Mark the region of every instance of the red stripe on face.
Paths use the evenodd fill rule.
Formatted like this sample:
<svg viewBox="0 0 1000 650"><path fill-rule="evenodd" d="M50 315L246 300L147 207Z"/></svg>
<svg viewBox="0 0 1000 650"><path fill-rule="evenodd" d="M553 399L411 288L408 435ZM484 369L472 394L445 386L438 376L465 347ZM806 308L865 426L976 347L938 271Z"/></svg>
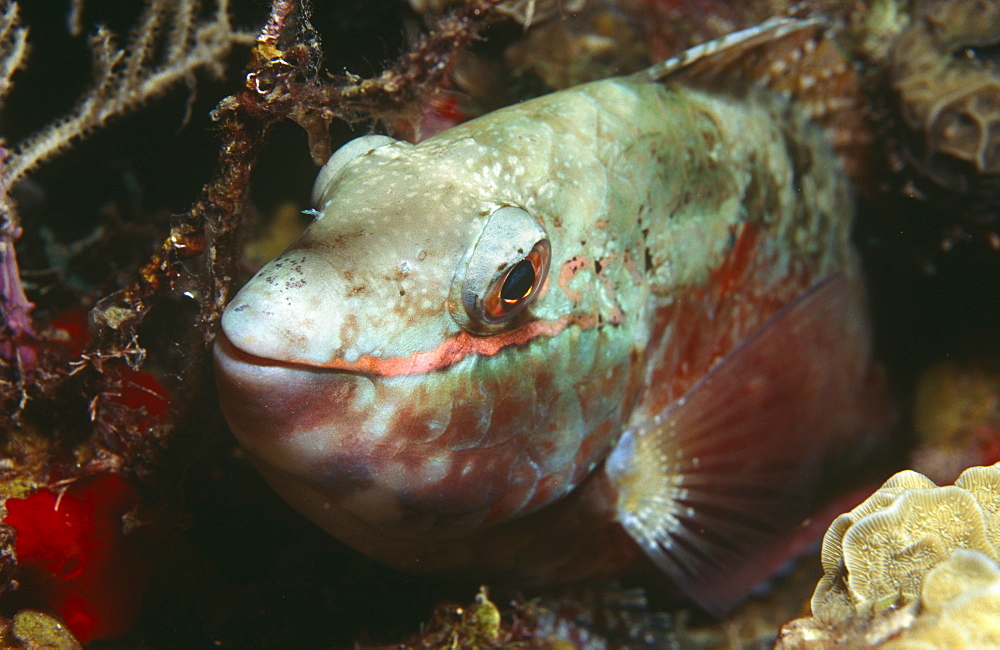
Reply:
<svg viewBox="0 0 1000 650"><path fill-rule="evenodd" d="M476 336L463 331L428 351L418 351L407 357L385 358L366 356L352 362L336 358L322 364L298 362L305 365L390 377L425 373L449 367L470 355L492 356L508 346L521 345L539 336L554 336L572 324L584 329L596 325L597 319L593 316L563 317L554 321L532 321L512 330L486 336Z"/></svg>

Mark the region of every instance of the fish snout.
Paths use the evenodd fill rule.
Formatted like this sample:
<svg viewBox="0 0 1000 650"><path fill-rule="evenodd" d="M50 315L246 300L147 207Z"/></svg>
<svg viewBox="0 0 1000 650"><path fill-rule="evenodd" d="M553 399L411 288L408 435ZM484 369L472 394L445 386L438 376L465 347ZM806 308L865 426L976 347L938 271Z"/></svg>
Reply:
<svg viewBox="0 0 1000 650"><path fill-rule="evenodd" d="M330 272L329 263L319 255L310 251L292 250L269 262L242 288L226 309L221 320L222 330L231 344L240 350L256 357L282 362L321 366L327 364L353 345L351 316L340 298L348 292L343 280Z"/></svg>

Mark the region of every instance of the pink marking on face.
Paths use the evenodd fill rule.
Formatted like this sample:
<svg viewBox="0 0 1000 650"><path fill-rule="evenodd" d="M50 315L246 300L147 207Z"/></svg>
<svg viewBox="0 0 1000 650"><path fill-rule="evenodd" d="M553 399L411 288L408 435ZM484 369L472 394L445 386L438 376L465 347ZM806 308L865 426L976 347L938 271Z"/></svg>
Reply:
<svg viewBox="0 0 1000 650"><path fill-rule="evenodd" d="M639 269L634 258L628 250L625 250L623 258L623 262L630 275L635 283L641 283L644 279L644 275Z"/></svg>
<svg viewBox="0 0 1000 650"><path fill-rule="evenodd" d="M568 285L572 278L581 270L590 264L587 257L583 255L579 255L572 258L563 264L560 270L559 279L559 286L570 300L574 306L578 305L582 299L582 291L570 289Z"/></svg>
<svg viewBox="0 0 1000 650"><path fill-rule="evenodd" d="M613 251L599 260L594 268L601 268L597 275L598 279L603 286L608 299L615 300L616 291L615 290L615 283L612 277L607 274L607 270L613 265L616 259L616 255ZM616 304L616 309L620 310Z"/></svg>
<svg viewBox="0 0 1000 650"><path fill-rule="evenodd" d="M463 331L444 341L431 350L416 352L407 357L385 358L369 356L363 356L352 362L337 358L321 364L303 360L289 360L289 364L346 371L384 377L392 377L421 374L447 368L461 361L470 355L491 356L510 346L522 345L540 336L554 336L572 325L584 329L595 326L597 320L592 316L582 315L563 317L553 321L535 320L511 330L487 336L479 336Z"/></svg>

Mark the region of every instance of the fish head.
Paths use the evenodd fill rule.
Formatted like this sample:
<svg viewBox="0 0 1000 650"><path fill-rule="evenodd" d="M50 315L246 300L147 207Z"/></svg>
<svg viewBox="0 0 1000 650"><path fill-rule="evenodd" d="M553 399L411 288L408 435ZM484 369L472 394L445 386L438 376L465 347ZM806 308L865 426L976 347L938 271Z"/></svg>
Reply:
<svg viewBox="0 0 1000 650"><path fill-rule="evenodd" d="M553 258L569 256L554 227L500 183L470 177L468 169L484 167L474 158L485 148L471 139L452 141L445 151L382 139L350 144L333 156L320 175L315 194L319 216L287 251L263 267L226 308L215 350L216 372L224 414L250 458L281 495L331 533L368 554L379 556L375 537L402 540L456 537L534 510L569 492L598 463L619 423L625 375L587 374L594 361L612 356L597 349L596 334L578 331L574 305L549 277Z"/></svg>
<svg viewBox="0 0 1000 650"><path fill-rule="evenodd" d="M322 197L317 219L287 251L265 265L231 302L223 316L222 329L239 348L256 356L309 366L362 370L368 365L403 364L432 340L442 340L457 333L458 324L451 319L447 308L456 262L466 256L490 208L483 202L478 203L445 173L434 173L440 165L422 169L414 157L375 151L360 156L364 164L356 174L340 172L327 180L339 190L329 200ZM410 149L405 143L387 143L378 148ZM324 169L318 182L324 181L332 161Z"/></svg>

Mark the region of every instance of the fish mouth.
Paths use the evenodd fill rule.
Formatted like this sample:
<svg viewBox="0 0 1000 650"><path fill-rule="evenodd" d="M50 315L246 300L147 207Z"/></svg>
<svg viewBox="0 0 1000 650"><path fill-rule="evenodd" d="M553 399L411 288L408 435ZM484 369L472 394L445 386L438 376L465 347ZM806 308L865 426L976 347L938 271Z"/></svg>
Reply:
<svg viewBox="0 0 1000 650"><path fill-rule="evenodd" d="M272 368L306 372L312 371L330 373L357 374L369 374L357 370L341 368L339 364L322 365L304 360L280 360L252 353L234 343L222 327L218 332L214 345L214 353L216 368L237 376L243 376L244 381L251 378L246 373L261 374L279 374L280 370L269 371L263 370ZM250 369L262 369L256 371Z"/></svg>
<svg viewBox="0 0 1000 650"><path fill-rule="evenodd" d="M332 447L339 442L338 437L328 433L355 429L375 398L372 378L359 373L276 360L251 354L234 344L224 331L219 332L213 350L215 377L223 412L234 434L250 455L289 474L308 475L314 468L315 459L333 451Z"/></svg>
<svg viewBox="0 0 1000 650"><path fill-rule="evenodd" d="M316 384L342 383L356 381L363 373L319 366L307 362L278 360L253 354L235 344L224 331L220 331L215 341L213 352L216 382L221 394L224 411L234 410L226 407L238 405L241 410L246 410L254 401L265 404L265 410L273 411L283 399L295 399L304 408L303 400L308 392L320 389ZM304 409L300 407L296 411L300 414Z"/></svg>
<svg viewBox="0 0 1000 650"><path fill-rule="evenodd" d="M475 493L481 500L471 499L463 490L458 498L451 494L454 476L460 476L464 460L478 459L492 467L491 452L473 448L457 452L462 462L451 463L450 454L432 444L412 441L405 410L397 411L400 402L391 398L393 379L259 357L240 349L222 332L214 344L215 373L223 414L248 457L274 489L295 507L338 538L370 555L379 555L377 540L423 540L463 536L489 516L497 489L482 487ZM506 481L506 471L495 480Z"/></svg>

